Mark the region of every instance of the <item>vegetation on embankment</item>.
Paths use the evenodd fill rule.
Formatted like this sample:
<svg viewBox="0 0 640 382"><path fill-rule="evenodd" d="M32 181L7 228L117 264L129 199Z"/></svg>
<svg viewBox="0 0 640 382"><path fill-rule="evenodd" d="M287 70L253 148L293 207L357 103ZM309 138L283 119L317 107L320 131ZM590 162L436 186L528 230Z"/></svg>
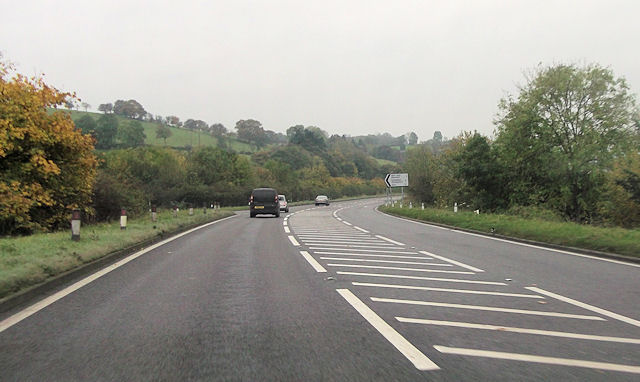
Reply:
<svg viewBox="0 0 640 382"><path fill-rule="evenodd" d="M159 210L157 221L152 223L150 216L145 214L136 218L129 218L126 230L120 230L119 221L82 226L79 241L72 241L70 230L47 233L41 233L20 237L8 237L0 238L0 300L9 295L46 281L58 275L86 264L112 253L160 236L166 236L193 226L233 215L232 211L227 209L209 210L204 215L202 209L196 209L193 216L189 216L187 211L180 210L174 219L170 210Z"/></svg>
<svg viewBox="0 0 640 382"><path fill-rule="evenodd" d="M494 234L564 246L593 250L629 256L640 257L640 229L630 229L601 227L568 222L552 221L534 218L525 218L516 216L499 214L476 214L470 211L461 211L456 213L448 210L429 208L409 208L405 205L402 209L398 205L394 207L380 206L380 211L396 215L409 217L414 219L489 233L493 230Z"/></svg>

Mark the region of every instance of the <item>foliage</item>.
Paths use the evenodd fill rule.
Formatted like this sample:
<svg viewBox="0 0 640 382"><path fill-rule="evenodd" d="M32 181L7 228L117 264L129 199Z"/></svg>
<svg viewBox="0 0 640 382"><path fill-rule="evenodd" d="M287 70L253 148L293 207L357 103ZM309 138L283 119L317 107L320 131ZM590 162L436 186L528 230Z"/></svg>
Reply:
<svg viewBox="0 0 640 382"><path fill-rule="evenodd" d="M104 103L106 104L101 104L98 106L98 110L106 114L109 113L113 112L113 104L111 103Z"/></svg>
<svg viewBox="0 0 640 382"><path fill-rule="evenodd" d="M117 137L119 123L117 117L111 114L103 114L98 119L94 137L96 140L96 149L106 149L113 148L115 145L116 135Z"/></svg>
<svg viewBox="0 0 640 382"><path fill-rule="evenodd" d="M267 137L265 131L260 122L252 119L246 120L240 120L236 122L235 128L237 131L238 139L253 143L259 148L263 147L267 142Z"/></svg>
<svg viewBox="0 0 640 382"><path fill-rule="evenodd" d="M88 115L84 115L84 116L77 120L75 123L76 128L80 129L81 132L86 135L87 134L91 134L91 135L95 134L96 128L97 128L97 124L95 120L90 116Z"/></svg>
<svg viewBox="0 0 640 382"><path fill-rule="evenodd" d="M47 108L63 104L74 95L61 92L47 85L42 78L27 78L19 74L9 78L12 67L0 61L0 233L4 234L57 228L66 222L71 208L83 208L87 213L97 164L93 151L92 138L76 129L68 114L60 112L48 113Z"/></svg>
<svg viewBox="0 0 640 382"><path fill-rule="evenodd" d="M164 140L164 144L166 147L166 139L172 136L172 132L170 128L164 125L160 124L159 124L156 129L156 138L158 139L162 139Z"/></svg>
<svg viewBox="0 0 640 382"><path fill-rule="evenodd" d="M144 145L146 136L143 125L139 121L133 120L122 124L118 125L118 130L117 137L124 147L136 147Z"/></svg>
<svg viewBox="0 0 640 382"><path fill-rule="evenodd" d="M135 100L131 99L127 101L122 100L118 100L114 103L113 108L113 113L124 116L128 118L137 119L141 119L146 116L147 113L141 104Z"/></svg>

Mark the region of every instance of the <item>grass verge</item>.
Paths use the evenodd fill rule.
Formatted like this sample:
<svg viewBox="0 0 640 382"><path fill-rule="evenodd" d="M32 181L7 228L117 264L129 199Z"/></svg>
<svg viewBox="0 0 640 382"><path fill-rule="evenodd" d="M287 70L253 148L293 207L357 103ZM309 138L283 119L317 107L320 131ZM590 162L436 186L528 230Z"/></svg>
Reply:
<svg viewBox="0 0 640 382"><path fill-rule="evenodd" d="M190 217L186 211L180 211L178 217L174 218L171 211L158 211L158 220L154 223L147 215L132 219L128 219L127 230L121 230L118 222L104 223L81 227L80 241L72 241L70 231L36 234L29 236L0 238L0 299L46 281L51 278L117 251L159 236L165 236L189 227L233 215L233 211L226 209L209 210L205 216L199 209Z"/></svg>
<svg viewBox="0 0 640 382"><path fill-rule="evenodd" d="M460 212L456 213L446 210L427 208L423 210L419 208L405 208L380 206L380 211L421 220L489 233L494 229L494 234L529 240L565 246L605 252L628 256L640 257L640 229L607 228L566 222L555 222L536 219L527 219L515 216L495 214L476 214L472 212Z"/></svg>

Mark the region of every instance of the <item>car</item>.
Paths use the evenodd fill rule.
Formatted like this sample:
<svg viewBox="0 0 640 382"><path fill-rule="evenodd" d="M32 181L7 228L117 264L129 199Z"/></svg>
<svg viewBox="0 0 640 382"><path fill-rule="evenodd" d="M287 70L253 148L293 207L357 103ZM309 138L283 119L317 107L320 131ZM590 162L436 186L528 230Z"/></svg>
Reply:
<svg viewBox="0 0 640 382"><path fill-rule="evenodd" d="M329 199L327 196L323 195L318 195L315 199L315 205L317 206L321 204L323 204L327 206L329 206Z"/></svg>
<svg viewBox="0 0 640 382"><path fill-rule="evenodd" d="M285 195L279 194L278 197L279 202L280 206L280 211L284 211L286 213L290 212L289 211L289 209L287 201Z"/></svg>
<svg viewBox="0 0 640 382"><path fill-rule="evenodd" d="M276 190L272 188L256 188L251 193L249 202L250 212L250 217L253 218L259 214L272 214L276 217L280 217L280 206L278 198L278 194Z"/></svg>

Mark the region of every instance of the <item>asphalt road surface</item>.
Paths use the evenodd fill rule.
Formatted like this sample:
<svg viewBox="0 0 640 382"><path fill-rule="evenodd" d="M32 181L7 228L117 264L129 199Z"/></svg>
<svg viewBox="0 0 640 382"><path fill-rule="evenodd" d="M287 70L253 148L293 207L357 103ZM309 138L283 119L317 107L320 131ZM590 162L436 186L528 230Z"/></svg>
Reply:
<svg viewBox="0 0 640 382"><path fill-rule="evenodd" d="M374 209L381 200L360 200L319 207L299 206L278 218L263 215L251 220L247 210L131 256L32 305L21 307L0 316L0 381L201 380L256 381L640 381L640 265L546 249L432 226L387 216Z"/></svg>

